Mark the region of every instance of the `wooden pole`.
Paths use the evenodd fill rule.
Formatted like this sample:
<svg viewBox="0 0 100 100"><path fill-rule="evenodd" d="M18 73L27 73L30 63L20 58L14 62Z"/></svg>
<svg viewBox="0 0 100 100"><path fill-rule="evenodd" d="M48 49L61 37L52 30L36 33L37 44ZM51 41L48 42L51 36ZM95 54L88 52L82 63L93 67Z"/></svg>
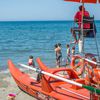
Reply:
<svg viewBox="0 0 100 100"><path fill-rule="evenodd" d="M84 32L83 27L84 29L83 25L84 27L83 22L84 10L84 3L82 3L82 15L81 28L81 34L82 46L82 54L84 54L84 34L83 36Z"/></svg>

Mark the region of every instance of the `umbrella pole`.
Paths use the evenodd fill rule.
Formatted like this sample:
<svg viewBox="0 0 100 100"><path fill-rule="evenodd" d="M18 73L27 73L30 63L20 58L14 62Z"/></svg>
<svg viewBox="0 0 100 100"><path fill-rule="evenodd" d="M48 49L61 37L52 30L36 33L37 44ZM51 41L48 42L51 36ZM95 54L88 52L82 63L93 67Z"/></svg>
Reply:
<svg viewBox="0 0 100 100"><path fill-rule="evenodd" d="M82 16L81 29L81 34L82 32L81 36L82 46L82 54L84 54L84 34L83 36L84 32L83 27L83 22L84 10L84 3L82 3Z"/></svg>
<svg viewBox="0 0 100 100"><path fill-rule="evenodd" d="M84 10L84 3L82 3L82 16L81 20L82 18L81 23L81 33L79 41L79 51L82 55L83 57L84 55L84 37L83 32L84 34L83 26L83 22Z"/></svg>
<svg viewBox="0 0 100 100"><path fill-rule="evenodd" d="M84 58L84 24L83 26L84 22L83 24L84 11L84 3L82 3L82 15L81 28L81 39L80 39L82 42L82 52L81 52ZM90 100L92 100L93 92L90 92ZM84 66L84 65L85 64L81 65ZM83 62L84 64L84 59Z"/></svg>

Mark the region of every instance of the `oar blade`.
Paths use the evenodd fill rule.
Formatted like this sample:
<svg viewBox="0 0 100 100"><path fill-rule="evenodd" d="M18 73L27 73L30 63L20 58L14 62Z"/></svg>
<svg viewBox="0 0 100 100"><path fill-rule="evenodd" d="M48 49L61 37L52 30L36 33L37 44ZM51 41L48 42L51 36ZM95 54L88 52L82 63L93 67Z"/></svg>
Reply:
<svg viewBox="0 0 100 100"><path fill-rule="evenodd" d="M88 90L97 94L100 94L100 89L95 88L90 86L82 85L82 87L86 88Z"/></svg>

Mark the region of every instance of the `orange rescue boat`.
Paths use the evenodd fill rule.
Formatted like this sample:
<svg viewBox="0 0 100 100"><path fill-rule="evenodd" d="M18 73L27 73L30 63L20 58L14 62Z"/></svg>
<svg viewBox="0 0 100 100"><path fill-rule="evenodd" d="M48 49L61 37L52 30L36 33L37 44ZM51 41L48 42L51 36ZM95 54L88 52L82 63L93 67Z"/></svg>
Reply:
<svg viewBox="0 0 100 100"><path fill-rule="evenodd" d="M15 66L11 60L9 60L8 63L9 68L10 72L16 83L19 88L30 95L40 100L89 100L90 98L90 93L87 89L73 85L57 79L49 79L52 78L48 76L43 74L41 75L42 79L41 77L40 81L36 81L38 80L34 78L34 79L32 78L27 74L21 71ZM73 70L68 68L67 70L67 68L65 69L63 68L58 71L57 70L56 68L53 73L54 75L56 72L65 71L67 72L67 74L66 78L68 78L77 82L84 84L84 80L79 79L77 75ZM97 100L95 96L94 95L94 100ZM70 74L71 72L72 76ZM69 74L69 78L68 76Z"/></svg>

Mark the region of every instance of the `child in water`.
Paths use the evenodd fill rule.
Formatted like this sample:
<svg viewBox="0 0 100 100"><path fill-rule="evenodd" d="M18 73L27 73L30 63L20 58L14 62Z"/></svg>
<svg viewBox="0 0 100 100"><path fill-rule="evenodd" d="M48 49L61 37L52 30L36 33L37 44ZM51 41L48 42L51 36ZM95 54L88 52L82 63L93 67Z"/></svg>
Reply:
<svg viewBox="0 0 100 100"><path fill-rule="evenodd" d="M72 56L75 55L75 46L73 46L72 49Z"/></svg>
<svg viewBox="0 0 100 100"><path fill-rule="evenodd" d="M35 67L35 63L33 59L33 58L32 54L30 57L29 55L28 65L34 67Z"/></svg>

